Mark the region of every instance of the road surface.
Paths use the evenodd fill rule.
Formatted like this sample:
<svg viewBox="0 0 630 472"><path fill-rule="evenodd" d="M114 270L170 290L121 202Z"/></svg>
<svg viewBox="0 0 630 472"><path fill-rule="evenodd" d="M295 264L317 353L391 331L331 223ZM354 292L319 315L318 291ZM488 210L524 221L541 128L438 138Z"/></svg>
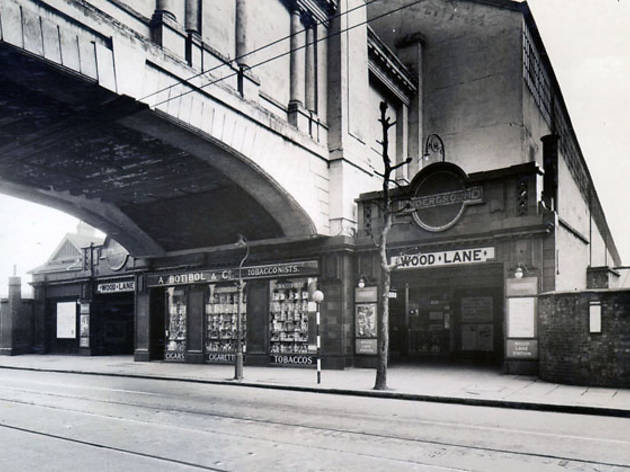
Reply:
<svg viewBox="0 0 630 472"><path fill-rule="evenodd" d="M185 382L0 369L0 471L162 471L394 471L477 471L526 472L567 471L630 471L630 419L347 396Z"/></svg>

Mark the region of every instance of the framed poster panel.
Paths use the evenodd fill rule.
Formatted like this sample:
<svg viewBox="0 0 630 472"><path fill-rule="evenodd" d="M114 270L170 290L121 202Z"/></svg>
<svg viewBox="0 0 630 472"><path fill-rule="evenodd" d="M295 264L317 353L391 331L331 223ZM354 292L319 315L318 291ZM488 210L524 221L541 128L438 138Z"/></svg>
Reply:
<svg viewBox="0 0 630 472"><path fill-rule="evenodd" d="M508 338L534 338L536 334L535 332L536 308L535 297L522 297L518 298L507 298L508 328Z"/></svg>
<svg viewBox="0 0 630 472"><path fill-rule="evenodd" d="M598 334L602 332L602 323L601 304L598 302L590 302L589 305L589 333L594 334Z"/></svg>
<svg viewBox="0 0 630 472"><path fill-rule="evenodd" d="M377 307L377 303L361 303L355 305L355 334L356 338L377 338L377 321L376 317Z"/></svg>
<svg viewBox="0 0 630 472"><path fill-rule="evenodd" d="M76 302L59 302L57 305L57 320L56 333L58 339L76 339L76 315L77 307Z"/></svg>
<svg viewBox="0 0 630 472"><path fill-rule="evenodd" d="M462 297L461 302L461 323L493 323L493 298L489 296L477 296L475 297Z"/></svg>

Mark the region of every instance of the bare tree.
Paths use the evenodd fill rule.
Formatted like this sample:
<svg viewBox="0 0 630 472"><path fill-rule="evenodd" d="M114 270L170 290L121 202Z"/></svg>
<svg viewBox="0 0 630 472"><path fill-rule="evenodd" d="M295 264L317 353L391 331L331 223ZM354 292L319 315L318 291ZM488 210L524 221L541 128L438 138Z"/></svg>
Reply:
<svg viewBox="0 0 630 472"><path fill-rule="evenodd" d="M392 179L392 174L397 169L411 162L411 158L393 165L388 154L388 130L397 123L390 122L390 118L386 117L387 105L383 100L380 104L381 116L379 120L382 126L383 137L381 142L382 148L383 173L374 172L382 178L382 189L383 193L381 213L383 220L379 235L376 241L380 260L380 272L378 312L380 315L378 319L377 368L374 390L387 390L387 375L389 340L389 297L391 281L391 271L395 266L389 263L387 256L387 238L393 223L394 210L390 190L391 184L398 185L395 179Z"/></svg>

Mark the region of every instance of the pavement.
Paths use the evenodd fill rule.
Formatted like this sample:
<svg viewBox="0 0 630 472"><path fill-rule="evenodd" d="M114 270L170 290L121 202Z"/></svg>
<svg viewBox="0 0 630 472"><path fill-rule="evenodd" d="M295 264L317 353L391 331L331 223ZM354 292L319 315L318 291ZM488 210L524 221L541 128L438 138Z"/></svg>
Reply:
<svg viewBox="0 0 630 472"><path fill-rule="evenodd" d="M409 400L535 410L620 417L630 417L630 389L604 388L557 384L543 381L534 376L503 374L497 369L467 365L421 364L391 365L388 369L388 391L373 391L375 369L350 368L343 370L324 370L318 385L315 369L244 366L244 380L233 381L234 369L231 365L188 364L159 361L135 362L132 356L97 356L93 357L31 354L10 357L0 355L0 368L52 372L144 378L214 384L226 384L264 388Z"/></svg>

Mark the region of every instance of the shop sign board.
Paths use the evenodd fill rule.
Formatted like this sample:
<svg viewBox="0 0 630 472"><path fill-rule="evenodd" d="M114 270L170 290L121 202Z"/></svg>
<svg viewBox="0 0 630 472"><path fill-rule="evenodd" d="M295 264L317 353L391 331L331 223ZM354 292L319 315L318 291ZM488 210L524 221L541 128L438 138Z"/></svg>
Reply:
<svg viewBox="0 0 630 472"><path fill-rule="evenodd" d="M516 298L507 298L508 330L508 338L535 338L535 322L536 306L534 297L520 297Z"/></svg>
<svg viewBox="0 0 630 472"><path fill-rule="evenodd" d="M445 231L456 224L461 217L467 205L483 203L483 186L467 186L467 176L462 169L451 163L437 163L428 167L419 176L410 200L414 211L412 215L415 222L422 228L428 231L435 232Z"/></svg>
<svg viewBox="0 0 630 472"><path fill-rule="evenodd" d="M152 287L195 284L225 282L232 281L238 279L239 272L238 268L227 268L225 269L206 269L182 272L150 274L147 277L147 286ZM295 277L313 275L317 275L319 270L318 261L313 260L309 261L302 261L255 266L243 267L241 274L243 279L254 279L280 277L288 276Z"/></svg>
<svg viewBox="0 0 630 472"><path fill-rule="evenodd" d="M104 282L98 283L96 289L97 293L102 294L116 293L129 292L135 292L135 280L127 280L125 281L120 281Z"/></svg>
<svg viewBox="0 0 630 472"><path fill-rule="evenodd" d="M276 365L299 367L312 367L316 366L317 362L317 357L312 355L306 354L270 354L270 360L271 364Z"/></svg>
<svg viewBox="0 0 630 472"><path fill-rule="evenodd" d="M377 355L377 339L356 339L355 350L357 354L362 354Z"/></svg>
<svg viewBox="0 0 630 472"><path fill-rule="evenodd" d="M310 275L316 275L318 272L318 261L301 261L297 262L266 265L259 266L245 267L243 269L242 275L244 279L252 279L289 276L296 277ZM238 270L232 271L238 276Z"/></svg>
<svg viewBox="0 0 630 472"><path fill-rule="evenodd" d="M506 341L506 357L514 359L529 359L534 360L538 359L538 340L534 339L518 340L510 339Z"/></svg>
<svg viewBox="0 0 630 472"><path fill-rule="evenodd" d="M434 252L395 256L391 257L391 263L396 265L396 269L400 270L430 267L447 266L468 264L483 263L495 258L495 247L483 247L481 248L473 248Z"/></svg>
<svg viewBox="0 0 630 472"><path fill-rule="evenodd" d="M234 354L229 353L211 352L207 354L207 358L208 362L217 363L223 363L230 364L234 363L235 359Z"/></svg>
<svg viewBox="0 0 630 472"><path fill-rule="evenodd" d="M56 330L57 338L62 339L76 339L76 310L77 306L75 302L59 302L57 305L57 323Z"/></svg>

